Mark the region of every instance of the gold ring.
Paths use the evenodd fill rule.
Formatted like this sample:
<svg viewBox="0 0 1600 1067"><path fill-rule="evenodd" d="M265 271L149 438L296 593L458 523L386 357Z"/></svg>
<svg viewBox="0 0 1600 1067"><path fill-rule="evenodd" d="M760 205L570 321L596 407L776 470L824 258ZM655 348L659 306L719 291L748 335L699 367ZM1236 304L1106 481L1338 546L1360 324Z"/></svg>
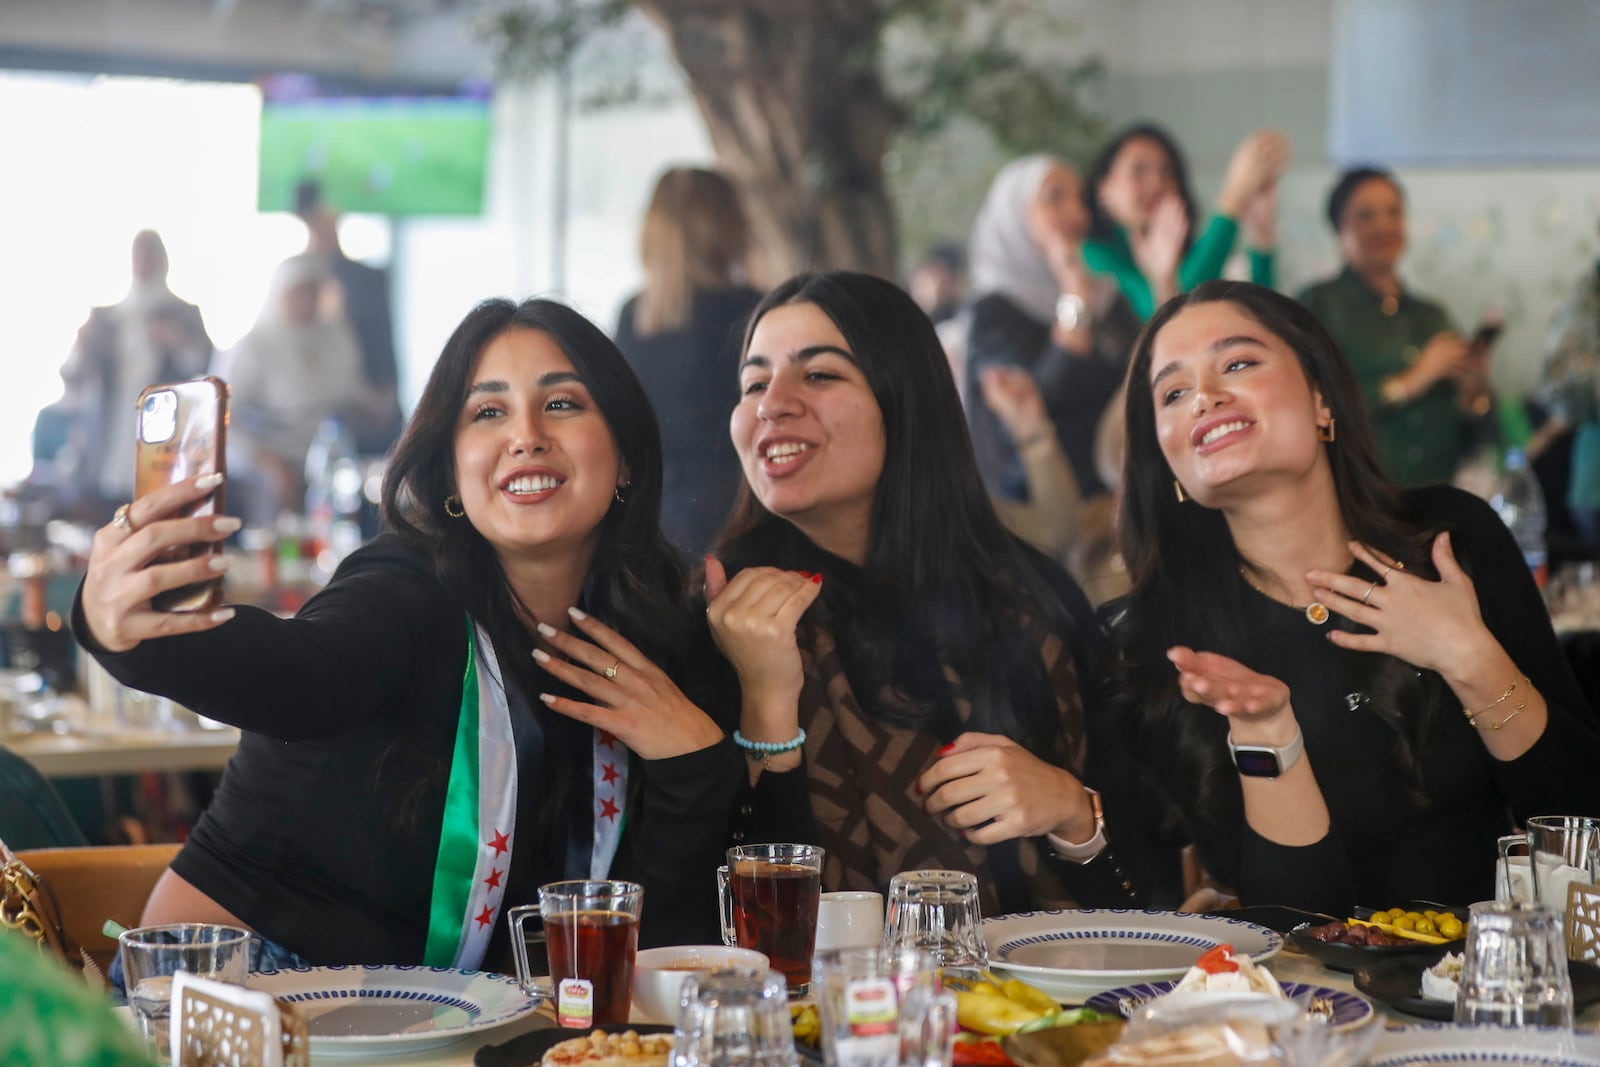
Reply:
<svg viewBox="0 0 1600 1067"><path fill-rule="evenodd" d="M620 665L620 659L613 664L603 669L602 674L608 679L616 679Z"/></svg>
<svg viewBox="0 0 1600 1067"><path fill-rule="evenodd" d="M1370 584L1368 588L1364 593L1360 600L1363 605L1367 604L1368 599L1375 588L1377 583L1375 582Z"/></svg>
<svg viewBox="0 0 1600 1067"><path fill-rule="evenodd" d="M1396 569L1395 565L1391 565L1387 566L1379 577L1379 581L1385 581L1387 577L1392 571Z"/></svg>
<svg viewBox="0 0 1600 1067"><path fill-rule="evenodd" d="M1403 571L1406 569L1405 565L1403 561L1397 560L1394 565L1395 568Z"/></svg>
<svg viewBox="0 0 1600 1067"><path fill-rule="evenodd" d="M131 521L129 514L131 503L125 503L117 508L112 518L112 524L129 534L135 533L136 528Z"/></svg>

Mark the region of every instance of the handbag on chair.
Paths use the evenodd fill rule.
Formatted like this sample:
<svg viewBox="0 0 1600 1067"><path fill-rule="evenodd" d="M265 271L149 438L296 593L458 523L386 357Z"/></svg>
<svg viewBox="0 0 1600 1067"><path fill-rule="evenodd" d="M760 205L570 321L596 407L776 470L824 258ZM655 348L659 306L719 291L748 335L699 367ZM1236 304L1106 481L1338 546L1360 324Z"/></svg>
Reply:
<svg viewBox="0 0 1600 1067"><path fill-rule="evenodd" d="M0 928L19 931L39 946L41 951L54 955L74 971L81 970L83 966L81 953L68 936L62 923L60 905L53 890L45 879L35 873L0 840Z"/></svg>

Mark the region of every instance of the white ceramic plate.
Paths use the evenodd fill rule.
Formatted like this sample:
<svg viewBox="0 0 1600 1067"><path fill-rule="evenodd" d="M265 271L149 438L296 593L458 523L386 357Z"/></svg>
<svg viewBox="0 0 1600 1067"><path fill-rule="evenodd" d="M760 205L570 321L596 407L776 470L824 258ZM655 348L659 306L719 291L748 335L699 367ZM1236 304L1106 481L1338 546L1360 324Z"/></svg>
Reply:
<svg viewBox="0 0 1600 1067"><path fill-rule="evenodd" d="M1074 1000L1113 988L1181 977L1200 955L1224 942L1258 963L1280 952L1283 937L1265 927L1225 917L1171 912L1112 909L1085 909L1025 913L984 920L982 927L992 965L1065 1000Z"/></svg>
<svg viewBox="0 0 1600 1067"><path fill-rule="evenodd" d="M1284 981L1281 986L1288 999L1308 1003L1315 1000L1326 1002L1328 1012L1328 1026L1337 1031L1355 1030L1375 1019L1375 1010L1370 1002L1358 994L1324 987ZM1104 991L1086 1000L1086 1007L1128 1018L1148 1003L1171 993L1177 983L1172 979ZM1204 993L1181 994L1194 1000L1213 995ZM1242 996L1267 996L1253 993Z"/></svg>
<svg viewBox="0 0 1600 1067"><path fill-rule="evenodd" d="M364 1055L409 1052L448 1044L475 1032L491 1029L535 1011L540 1000L522 991L512 977L485 972L414 966L368 965L289 969L251 974L245 984L298 1006L307 1018L311 1052L317 1055Z"/></svg>
<svg viewBox="0 0 1600 1067"><path fill-rule="evenodd" d="M1440 1024L1430 1024L1383 1032L1379 1035L1370 1063L1371 1067L1408 1067L1412 1065L1491 1065L1495 1067L1600 1067L1600 1038L1593 1035Z"/></svg>

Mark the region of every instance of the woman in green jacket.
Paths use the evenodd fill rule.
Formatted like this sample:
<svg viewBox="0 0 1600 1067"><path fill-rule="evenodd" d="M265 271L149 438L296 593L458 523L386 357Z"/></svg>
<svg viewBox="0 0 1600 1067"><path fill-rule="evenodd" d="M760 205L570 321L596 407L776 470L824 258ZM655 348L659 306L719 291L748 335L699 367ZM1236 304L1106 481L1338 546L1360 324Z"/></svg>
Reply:
<svg viewBox="0 0 1600 1067"><path fill-rule="evenodd" d="M1090 235L1083 248L1084 262L1095 272L1113 276L1142 322L1162 303L1206 280L1218 279L1243 227L1250 258L1251 281L1272 286L1277 181L1289 158L1289 143L1279 132L1258 130L1242 141L1231 158L1212 218L1196 236L1197 210L1182 152L1167 132L1149 123L1122 130L1101 152L1091 167L1083 189L1091 217Z"/></svg>

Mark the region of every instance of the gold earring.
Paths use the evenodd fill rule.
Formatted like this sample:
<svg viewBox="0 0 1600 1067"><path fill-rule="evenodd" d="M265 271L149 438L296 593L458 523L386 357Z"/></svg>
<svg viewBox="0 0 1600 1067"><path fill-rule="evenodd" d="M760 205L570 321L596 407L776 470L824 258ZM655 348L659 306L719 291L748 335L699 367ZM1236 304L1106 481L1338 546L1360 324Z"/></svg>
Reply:
<svg viewBox="0 0 1600 1067"><path fill-rule="evenodd" d="M445 513L450 517L454 519L459 519L465 516L465 512L459 497L451 495L445 498L443 505ZM451 506L454 501L454 507Z"/></svg>
<svg viewBox="0 0 1600 1067"><path fill-rule="evenodd" d="M1178 479L1174 478L1173 483L1176 497L1179 503L1186 502L1187 498L1181 483Z"/></svg>
<svg viewBox="0 0 1600 1067"><path fill-rule="evenodd" d="M614 497L617 503L626 503L626 500L621 490L625 487L620 485L614 488Z"/></svg>
<svg viewBox="0 0 1600 1067"><path fill-rule="evenodd" d="M1329 423L1325 426L1318 426L1318 436L1321 441L1327 443L1331 443L1335 441L1336 435L1336 420L1331 417Z"/></svg>

